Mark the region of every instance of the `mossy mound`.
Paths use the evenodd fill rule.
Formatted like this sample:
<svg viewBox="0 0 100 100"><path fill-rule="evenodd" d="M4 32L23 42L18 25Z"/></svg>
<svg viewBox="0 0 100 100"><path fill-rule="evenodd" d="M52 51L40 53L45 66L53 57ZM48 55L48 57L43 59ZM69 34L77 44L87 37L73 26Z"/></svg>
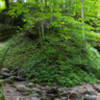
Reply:
<svg viewBox="0 0 100 100"><path fill-rule="evenodd" d="M96 78L100 78L100 72L99 74L100 68L100 56L97 50L92 47L88 44L87 44L85 53L84 51L83 53L81 46L78 45L80 44L77 44L70 40L67 40L58 36L54 35L47 35L44 41L42 41L39 39L34 40L34 41L29 39L28 37L24 37L23 42L21 42L18 40L16 40L20 42L16 46L16 43L10 48L7 54L6 58L4 62L4 66L8 67L10 70L14 70L16 73L17 74L27 78L35 82L46 84L56 84L70 86L74 86L80 84L81 84L84 82L90 82L88 83L96 82ZM12 42L14 41L9 41ZM2 49L1 52L3 51Z"/></svg>

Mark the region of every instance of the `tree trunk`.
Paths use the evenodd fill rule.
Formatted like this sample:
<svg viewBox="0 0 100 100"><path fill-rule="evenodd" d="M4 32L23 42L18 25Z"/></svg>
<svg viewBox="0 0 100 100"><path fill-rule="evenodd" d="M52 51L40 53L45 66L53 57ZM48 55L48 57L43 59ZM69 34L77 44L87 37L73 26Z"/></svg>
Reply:
<svg viewBox="0 0 100 100"><path fill-rule="evenodd" d="M47 0L45 0L45 8L47 8Z"/></svg>
<svg viewBox="0 0 100 100"><path fill-rule="evenodd" d="M82 39L83 47L85 50L86 45L85 34L85 33L84 20L84 11L83 0L80 0L81 4L81 12L82 24Z"/></svg>
<svg viewBox="0 0 100 100"><path fill-rule="evenodd" d="M41 32L43 40L44 40L45 37L44 32L44 22L42 20L41 25Z"/></svg>
<svg viewBox="0 0 100 100"><path fill-rule="evenodd" d="M7 9L9 9L9 0L5 0L6 8Z"/></svg>

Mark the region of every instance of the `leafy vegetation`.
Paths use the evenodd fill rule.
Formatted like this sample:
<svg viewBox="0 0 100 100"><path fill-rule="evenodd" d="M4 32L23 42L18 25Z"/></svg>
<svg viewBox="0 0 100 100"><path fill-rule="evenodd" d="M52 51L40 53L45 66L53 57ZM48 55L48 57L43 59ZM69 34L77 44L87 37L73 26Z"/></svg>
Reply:
<svg viewBox="0 0 100 100"><path fill-rule="evenodd" d="M72 0L74 1L68 0L54 0L36 0L24 2L20 1L14 2L9 2L9 6L5 7L7 8L7 13L11 18L12 19L19 19L22 21L21 25L16 25L14 26L18 29L16 33L19 33L9 40L5 46L1 48L0 52L0 56L4 57L5 58L2 64L11 70L15 71L15 74L26 78L32 81L37 83L54 85L73 86L87 82L91 83L96 82L99 78L100 80L100 56L99 52L93 47L100 47L100 34L98 33L99 29L100 21L99 23L98 8L99 0ZM10 46L5 55L6 48L7 48Z"/></svg>

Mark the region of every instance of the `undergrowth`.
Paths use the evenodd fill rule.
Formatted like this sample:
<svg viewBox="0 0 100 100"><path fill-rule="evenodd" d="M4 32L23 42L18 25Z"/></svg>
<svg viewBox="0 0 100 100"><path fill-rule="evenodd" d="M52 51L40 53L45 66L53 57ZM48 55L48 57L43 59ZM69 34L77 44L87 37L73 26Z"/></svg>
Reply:
<svg viewBox="0 0 100 100"><path fill-rule="evenodd" d="M4 62L4 66L8 67L11 70L15 70L15 71L17 74L27 78L28 80L29 78L32 82L39 83L47 84L52 85L61 85L71 87L77 85L84 83L82 82L92 83L98 81L95 79L100 78L100 72L99 74L100 68L100 56L97 50L93 48L90 44L87 43L85 52L83 52L81 46L80 47L79 43L75 43L74 40L67 40L62 37L59 38L59 36L53 35L47 35L44 41L40 41L39 39L34 40L34 41L29 39L28 37L24 38L24 41L10 48L7 54L6 58ZM1 49L1 52L3 52L3 49ZM9 43L12 41L10 40L11 41L7 43Z"/></svg>

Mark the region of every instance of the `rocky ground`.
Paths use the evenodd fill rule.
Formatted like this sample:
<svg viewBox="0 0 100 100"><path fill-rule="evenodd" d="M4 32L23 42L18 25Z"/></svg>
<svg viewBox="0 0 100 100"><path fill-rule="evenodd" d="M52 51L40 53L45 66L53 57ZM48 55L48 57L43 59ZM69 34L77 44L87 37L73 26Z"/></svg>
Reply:
<svg viewBox="0 0 100 100"><path fill-rule="evenodd" d="M4 68L3 68L1 72L2 79L0 79L0 83L2 86L3 95L5 98L5 100L100 100L100 85L99 83L93 84L88 84L84 83L83 85L74 87L74 88L63 87L59 86L47 86L38 84L34 84L28 81L24 81L24 79L20 77L16 76L13 76L8 73L9 72L8 69ZM0 100L2 100L1 98Z"/></svg>
<svg viewBox="0 0 100 100"><path fill-rule="evenodd" d="M45 86L38 84L34 84L28 81L26 81L22 78L17 76L14 76L13 72L9 73L9 70L5 68L3 68L0 74L0 76L2 76L0 80L0 84L2 85L2 89L3 95L5 99L6 100L100 100L100 85L99 83L95 84L86 84L84 83L83 85L74 87L75 88L70 88L58 86ZM2 47L4 44L5 43L0 43L0 47ZM4 100L2 99L0 98L0 100ZM1 98L1 93L0 96Z"/></svg>
<svg viewBox="0 0 100 100"><path fill-rule="evenodd" d="M3 94L5 98L5 100L100 100L100 85L98 84L91 85L89 84L83 84L82 86L78 86L74 88L70 88L57 86L43 86L38 84L34 84L26 81L26 82L24 81L22 82L14 82L13 84L5 83L3 86Z"/></svg>

